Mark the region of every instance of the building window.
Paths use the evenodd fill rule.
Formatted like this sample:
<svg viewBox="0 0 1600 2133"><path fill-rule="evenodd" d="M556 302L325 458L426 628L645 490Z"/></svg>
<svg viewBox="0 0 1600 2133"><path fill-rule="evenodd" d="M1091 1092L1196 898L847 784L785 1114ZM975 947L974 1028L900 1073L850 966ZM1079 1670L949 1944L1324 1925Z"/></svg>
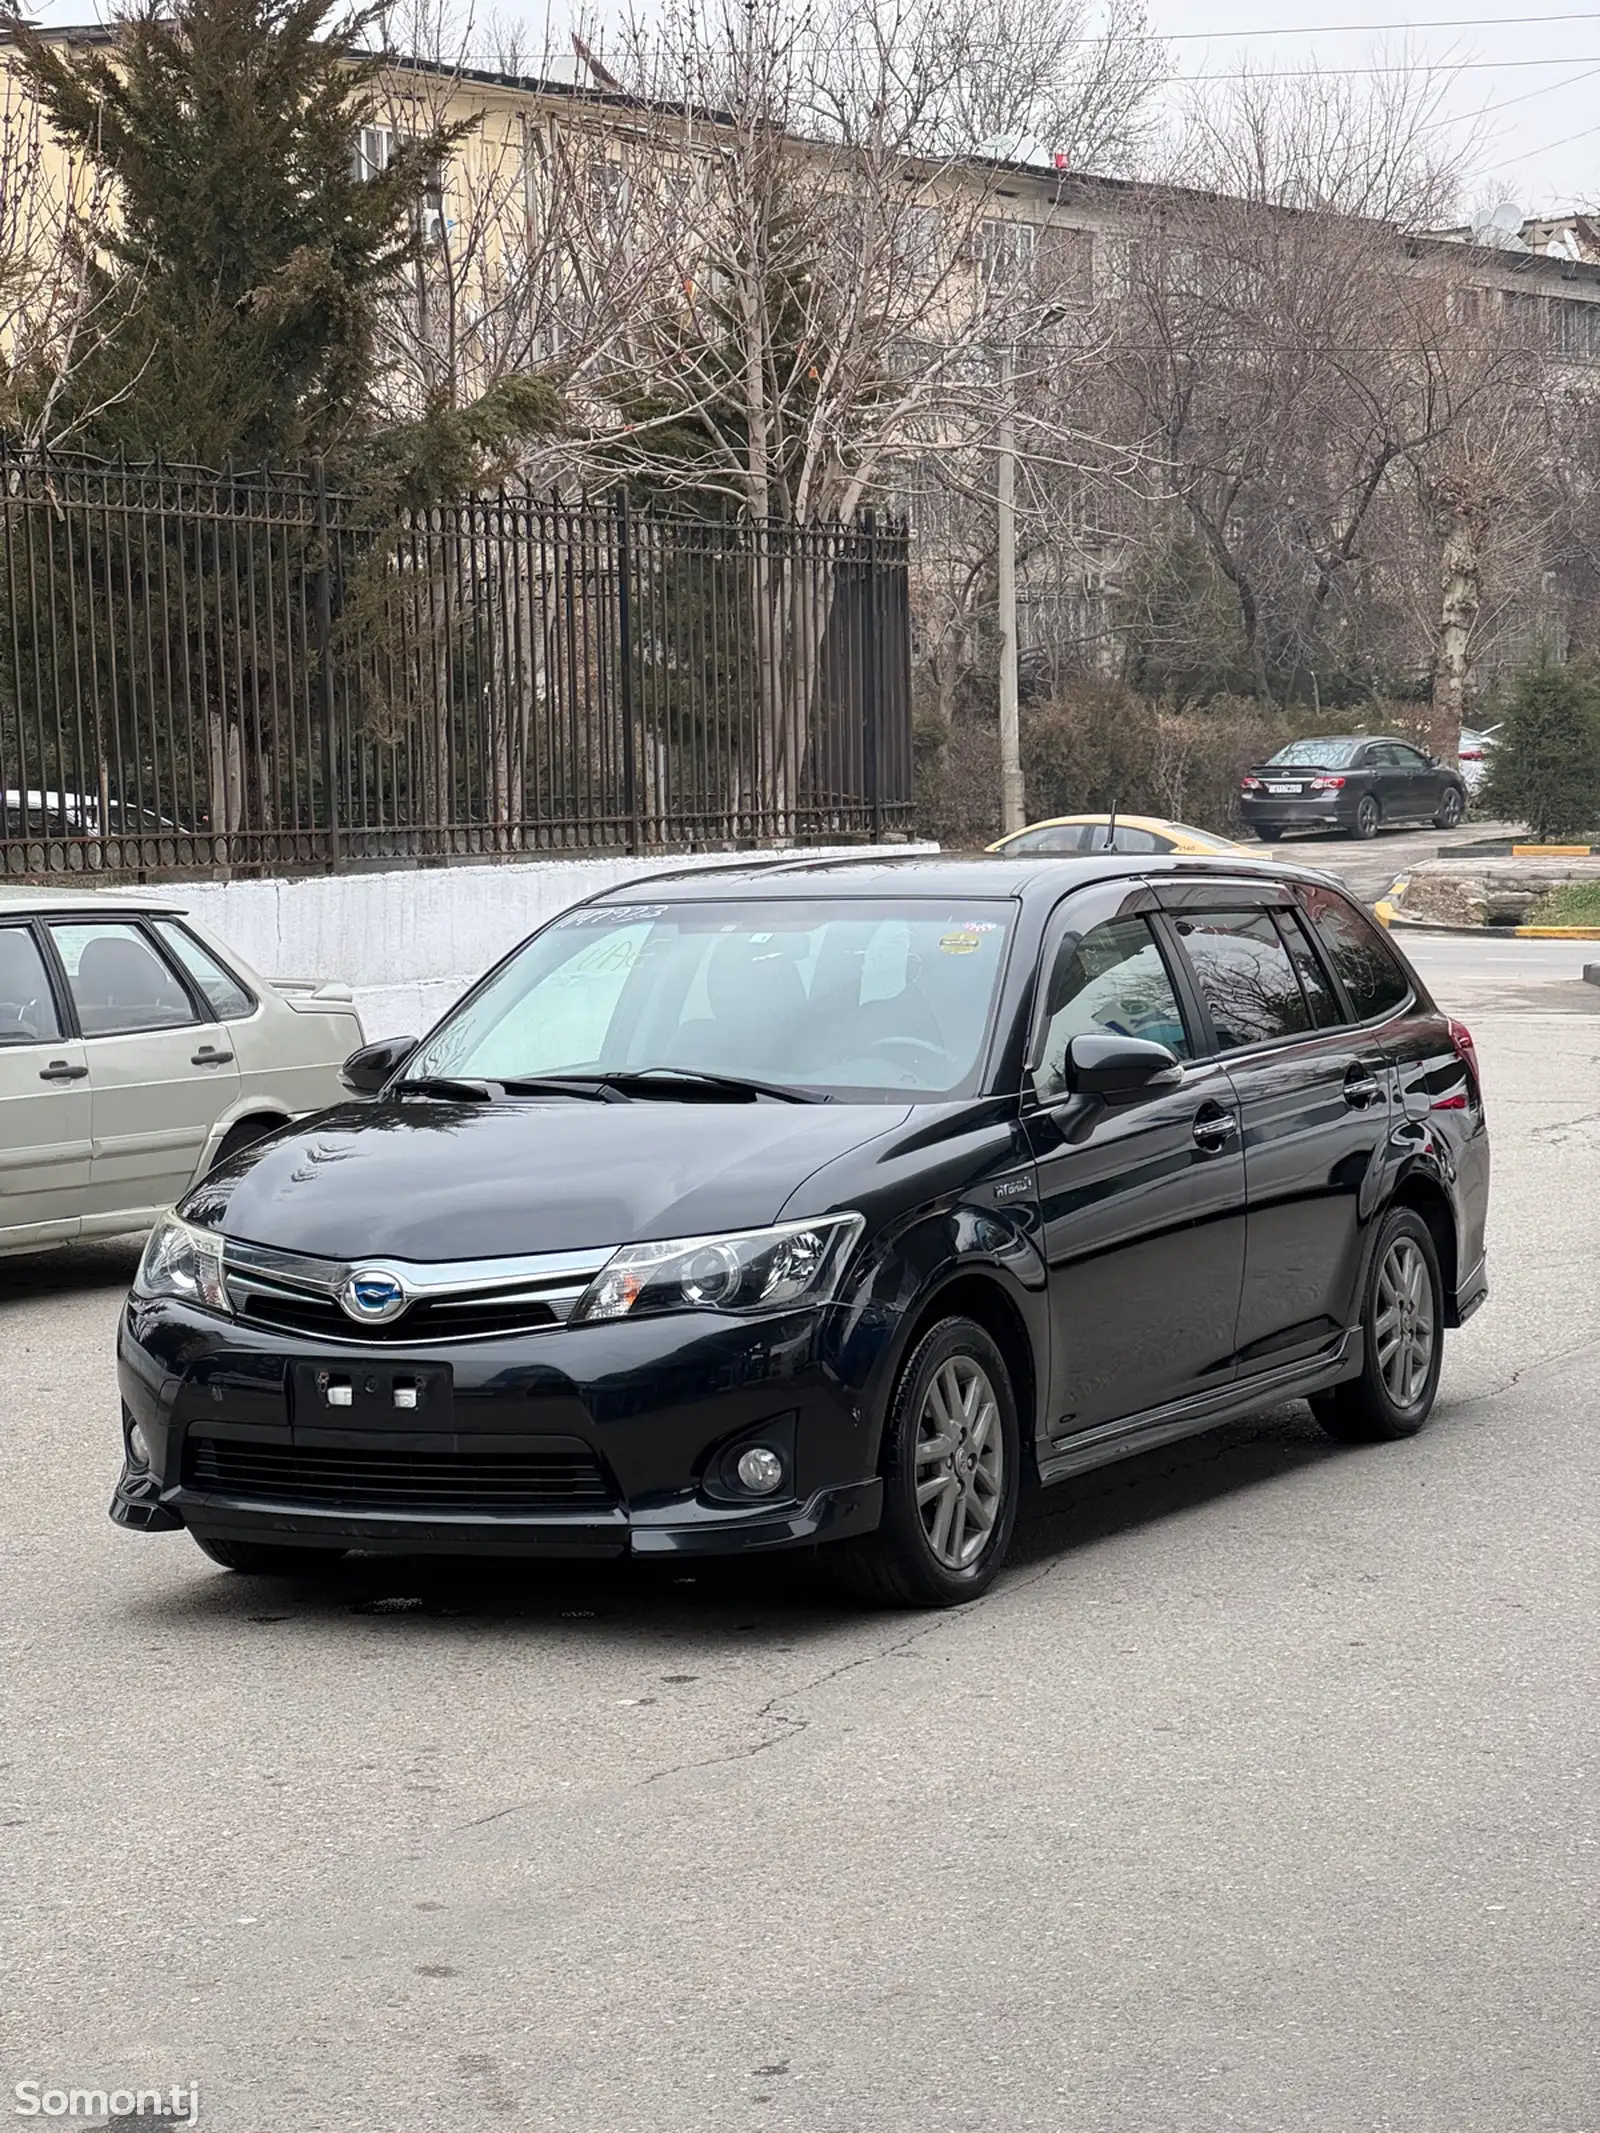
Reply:
<svg viewBox="0 0 1600 2133"><path fill-rule="evenodd" d="M393 129L382 124L361 127L352 155L352 174L359 180L368 180L378 175L389 167L394 155L395 139Z"/></svg>
<svg viewBox="0 0 1600 2133"><path fill-rule="evenodd" d="M934 280L939 272L939 242L940 218L935 207L912 203L903 208L891 234L896 265L919 281Z"/></svg>
<svg viewBox="0 0 1600 2133"><path fill-rule="evenodd" d="M1031 286L1038 245L1038 228L1035 224L1011 218L987 218L980 225L978 249L980 268L985 282L993 288L1018 289Z"/></svg>

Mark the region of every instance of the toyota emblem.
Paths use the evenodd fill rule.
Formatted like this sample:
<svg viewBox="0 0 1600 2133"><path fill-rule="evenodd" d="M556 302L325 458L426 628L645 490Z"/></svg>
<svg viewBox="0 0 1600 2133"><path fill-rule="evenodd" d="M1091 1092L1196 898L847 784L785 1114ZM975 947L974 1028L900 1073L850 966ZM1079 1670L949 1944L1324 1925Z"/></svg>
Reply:
<svg viewBox="0 0 1600 2133"><path fill-rule="evenodd" d="M349 1274L338 1292L338 1300L346 1315L359 1322L382 1324L397 1318L407 1307L409 1297L403 1281L390 1270L382 1267L358 1267Z"/></svg>

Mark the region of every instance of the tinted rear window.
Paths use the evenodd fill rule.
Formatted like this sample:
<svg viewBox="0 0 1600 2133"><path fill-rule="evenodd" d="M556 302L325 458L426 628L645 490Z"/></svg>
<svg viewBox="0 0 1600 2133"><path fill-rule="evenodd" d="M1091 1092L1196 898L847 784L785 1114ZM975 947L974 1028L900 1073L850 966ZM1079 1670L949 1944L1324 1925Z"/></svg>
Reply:
<svg viewBox="0 0 1600 2133"><path fill-rule="evenodd" d="M1377 927L1333 891L1315 888L1305 891L1304 906L1328 959L1348 993L1356 1019L1366 1021L1395 1011L1411 993L1410 981Z"/></svg>
<svg viewBox="0 0 1600 2133"><path fill-rule="evenodd" d="M1185 914L1174 923L1210 1015L1220 1049L1226 1051L1305 1032L1311 1026L1311 1015L1293 964L1269 912L1233 911Z"/></svg>
<svg viewBox="0 0 1600 2133"><path fill-rule="evenodd" d="M1338 768L1351 764L1364 744L1358 740L1330 740L1308 739L1289 744L1267 759L1270 765Z"/></svg>

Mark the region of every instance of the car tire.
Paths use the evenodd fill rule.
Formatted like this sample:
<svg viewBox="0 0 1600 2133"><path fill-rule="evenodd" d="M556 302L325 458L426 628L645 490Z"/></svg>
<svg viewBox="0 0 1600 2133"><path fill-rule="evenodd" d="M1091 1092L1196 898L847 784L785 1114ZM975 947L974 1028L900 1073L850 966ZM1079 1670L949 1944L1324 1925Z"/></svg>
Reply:
<svg viewBox="0 0 1600 2133"><path fill-rule="evenodd" d="M1360 1376L1313 1397L1310 1404L1321 1427L1344 1444L1395 1441L1415 1434L1427 1420L1435 1401L1442 1358L1444 1297L1436 1247L1430 1229L1414 1209L1391 1208L1380 1227L1371 1258L1362 1304L1363 1364ZM1418 1334L1425 1334L1425 1353L1418 1343Z"/></svg>
<svg viewBox="0 0 1600 2133"><path fill-rule="evenodd" d="M328 1569L343 1559L340 1551L281 1544L258 1543L203 1535L191 1531L191 1537L208 1559L224 1568L248 1575L277 1576L306 1575L319 1568Z"/></svg>
<svg viewBox="0 0 1600 2133"><path fill-rule="evenodd" d="M1360 799L1356 811L1352 833L1359 840L1366 841L1375 837L1380 823L1381 813L1377 800L1368 793Z"/></svg>
<svg viewBox="0 0 1600 2133"><path fill-rule="evenodd" d="M1021 1478L1021 1438L1011 1377L999 1348L984 1328L966 1317L949 1317L926 1333L902 1365L892 1396L881 1461L884 1495L881 1523L873 1533L829 1551L832 1568L855 1596L879 1605L932 1608L961 1605L986 1592L1005 1558L1014 1528Z"/></svg>
<svg viewBox="0 0 1600 2133"><path fill-rule="evenodd" d="M1451 787L1446 792L1439 808L1433 818L1433 824L1438 830L1447 831L1456 827L1462 820L1466 810L1465 794L1460 787Z"/></svg>
<svg viewBox="0 0 1600 2133"><path fill-rule="evenodd" d="M1269 844L1274 844L1281 840L1284 833L1282 827L1258 825L1255 830L1255 834L1260 841Z"/></svg>

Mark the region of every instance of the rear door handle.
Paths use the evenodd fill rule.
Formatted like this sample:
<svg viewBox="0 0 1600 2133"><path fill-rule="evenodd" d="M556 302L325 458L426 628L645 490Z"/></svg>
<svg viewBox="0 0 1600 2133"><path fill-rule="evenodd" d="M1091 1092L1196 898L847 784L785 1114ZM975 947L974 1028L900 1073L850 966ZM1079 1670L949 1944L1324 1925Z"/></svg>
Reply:
<svg viewBox="0 0 1600 2133"><path fill-rule="evenodd" d="M220 1050L209 1047L204 1047L192 1056L192 1064L198 1067L231 1063L235 1055L230 1050Z"/></svg>
<svg viewBox="0 0 1600 2133"><path fill-rule="evenodd" d="M63 1061L56 1061L40 1072L39 1078L46 1082L71 1082L87 1077L89 1070L87 1066L75 1066Z"/></svg>
<svg viewBox="0 0 1600 2133"><path fill-rule="evenodd" d="M1344 1080L1344 1097L1348 1106L1359 1109L1369 1108L1384 1101L1385 1094L1383 1085L1379 1078L1366 1065L1356 1065L1349 1070Z"/></svg>
<svg viewBox="0 0 1600 2133"><path fill-rule="evenodd" d="M1192 1131L1195 1143L1207 1154L1220 1153L1239 1128L1236 1115L1217 1106L1206 1106L1195 1118Z"/></svg>

